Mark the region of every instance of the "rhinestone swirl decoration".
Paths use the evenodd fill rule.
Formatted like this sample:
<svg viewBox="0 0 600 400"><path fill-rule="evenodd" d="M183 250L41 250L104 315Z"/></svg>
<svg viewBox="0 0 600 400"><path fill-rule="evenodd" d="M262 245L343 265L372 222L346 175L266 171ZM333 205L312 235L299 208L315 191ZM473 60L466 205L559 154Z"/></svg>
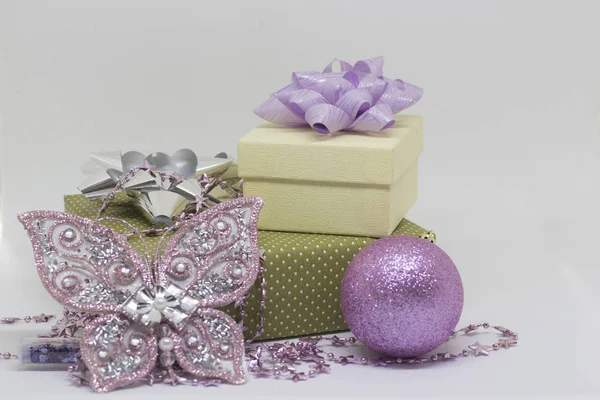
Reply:
<svg viewBox="0 0 600 400"><path fill-rule="evenodd" d="M87 380L94 391L105 392L130 384L152 373L158 369L172 376L175 367L191 376L239 384L245 381L243 366L244 345L241 327L228 315L213 308L241 301L256 279L260 266L257 238L257 222L262 203L261 198L238 198L218 205L181 223L166 244L162 254L152 263L133 249L126 237L94 221L61 212L35 211L18 215L32 243L37 269L44 286L55 299L72 311L100 315L85 325L81 338L81 357L87 369Z"/></svg>

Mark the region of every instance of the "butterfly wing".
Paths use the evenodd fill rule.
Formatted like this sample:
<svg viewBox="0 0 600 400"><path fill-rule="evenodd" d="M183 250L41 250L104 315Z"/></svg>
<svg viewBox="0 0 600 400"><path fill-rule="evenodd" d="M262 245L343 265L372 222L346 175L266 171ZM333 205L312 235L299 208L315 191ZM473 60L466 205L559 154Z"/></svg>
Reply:
<svg viewBox="0 0 600 400"><path fill-rule="evenodd" d="M220 204L186 222L170 240L157 267L157 280L161 286L176 285L185 295L183 304L193 304L194 308L187 307L192 312L175 335L174 354L180 366L192 375L221 379L238 385L245 381L243 366L244 343L242 329L233 319L223 312L209 308L226 305L243 297L256 279L260 266L257 233L258 216L263 203L261 198L240 198Z"/></svg>
<svg viewBox="0 0 600 400"><path fill-rule="evenodd" d="M175 344L174 353L180 367L193 375L206 378L215 378L236 384L244 383L245 377L243 366L244 348L243 334L240 326L228 315L218 310L212 309L199 309L195 315L188 319L187 323L179 333L174 335Z"/></svg>
<svg viewBox="0 0 600 400"><path fill-rule="evenodd" d="M263 203L262 199L249 197L232 200L222 203L185 222L168 242L157 268L157 280L159 285L166 286L173 284L177 286L196 302L198 307L214 307L223 306L241 298L248 290L256 279L260 265L257 232L258 216Z"/></svg>
<svg viewBox="0 0 600 400"><path fill-rule="evenodd" d="M69 309L82 312L101 313L117 312L125 300L141 285L151 286L151 275L147 265L127 241L125 237L96 222L76 216L59 212L45 211L34 211L20 214L18 218L24 226L32 243L37 269L44 286L55 299Z"/></svg>
<svg viewBox="0 0 600 400"><path fill-rule="evenodd" d="M147 376L155 368L157 355L157 343L155 335L151 329L123 318L118 314L111 313L98 317L85 327L81 340L81 356L88 369L88 379L90 387L97 392L106 392L134 382L140 378Z"/></svg>

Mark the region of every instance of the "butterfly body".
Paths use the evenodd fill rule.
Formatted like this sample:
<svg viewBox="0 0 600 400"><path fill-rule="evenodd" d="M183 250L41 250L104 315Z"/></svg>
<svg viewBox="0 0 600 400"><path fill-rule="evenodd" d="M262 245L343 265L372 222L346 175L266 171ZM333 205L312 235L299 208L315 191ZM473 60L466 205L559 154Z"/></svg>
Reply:
<svg viewBox="0 0 600 400"><path fill-rule="evenodd" d="M262 200L258 198L240 198L216 206L186 221L171 237L153 262L137 253L123 236L94 221L68 214L48 211L35 211L21 214L19 218L25 227L32 243L37 269L44 286L53 297L70 310L100 315L86 326L81 337L81 356L90 373L90 385L95 391L104 392L132 383L150 373L158 366L171 372L175 363L185 372L198 377L215 378L237 384L244 382L242 329L228 315L213 308L240 300L256 279L259 268L259 254L257 242L257 222Z"/></svg>

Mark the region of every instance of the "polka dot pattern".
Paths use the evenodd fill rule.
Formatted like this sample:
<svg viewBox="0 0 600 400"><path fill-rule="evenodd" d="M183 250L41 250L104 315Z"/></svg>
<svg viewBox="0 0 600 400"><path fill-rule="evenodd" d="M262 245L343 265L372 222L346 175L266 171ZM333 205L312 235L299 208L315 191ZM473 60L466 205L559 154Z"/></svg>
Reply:
<svg viewBox="0 0 600 400"><path fill-rule="evenodd" d="M341 282L345 271L355 254L375 238L266 231L259 231L259 247L265 250L266 260L265 268L268 296L265 313L265 330L260 339L274 339L344 330L347 328L342 315L339 295ZM108 216L125 219L138 229L146 229L152 226L132 204L124 194L118 194L105 213ZM95 218L100 202L87 200L83 195L65 195L65 211L91 219ZM250 335L258 329L258 307L260 299L258 287L254 286L248 300L246 321L248 328L247 334ZM392 234L418 236L423 234L427 231L405 218ZM105 225L118 231L124 229L121 223L106 220ZM158 244L158 237L148 237L147 243L152 253ZM139 239L131 237L130 242L139 252L143 247ZM223 309L235 318L239 318L239 312L230 306Z"/></svg>

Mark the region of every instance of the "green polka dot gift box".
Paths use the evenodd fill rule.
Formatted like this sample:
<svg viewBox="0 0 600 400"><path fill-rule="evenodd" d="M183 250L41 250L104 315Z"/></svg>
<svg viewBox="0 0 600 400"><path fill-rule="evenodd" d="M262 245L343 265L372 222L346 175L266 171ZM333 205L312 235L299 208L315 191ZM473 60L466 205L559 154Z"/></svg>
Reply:
<svg viewBox="0 0 600 400"><path fill-rule="evenodd" d="M365 246L375 240L375 238L302 233L259 231L259 246L265 253L265 276L267 287L267 297L265 311L265 327L260 339L276 339L296 336L317 334L348 329L342 315L340 303L340 287L344 272L355 254ZM138 229L150 229L151 225L132 203L125 194L119 193L103 215L123 219ZM88 200L82 195L65 195L65 212L95 220L101 202ZM257 282L250 292L247 303L245 321L247 328L246 335L251 338L259 328L259 317L260 289ZM423 236L429 234L426 230L404 218L391 234L402 235ZM158 244L160 237L146 237L146 242L152 253ZM123 225L114 221L102 221L105 225L117 231L123 231ZM240 317L239 309L229 306L224 309L238 321ZM143 247L140 238L131 236L130 242L139 252Z"/></svg>

